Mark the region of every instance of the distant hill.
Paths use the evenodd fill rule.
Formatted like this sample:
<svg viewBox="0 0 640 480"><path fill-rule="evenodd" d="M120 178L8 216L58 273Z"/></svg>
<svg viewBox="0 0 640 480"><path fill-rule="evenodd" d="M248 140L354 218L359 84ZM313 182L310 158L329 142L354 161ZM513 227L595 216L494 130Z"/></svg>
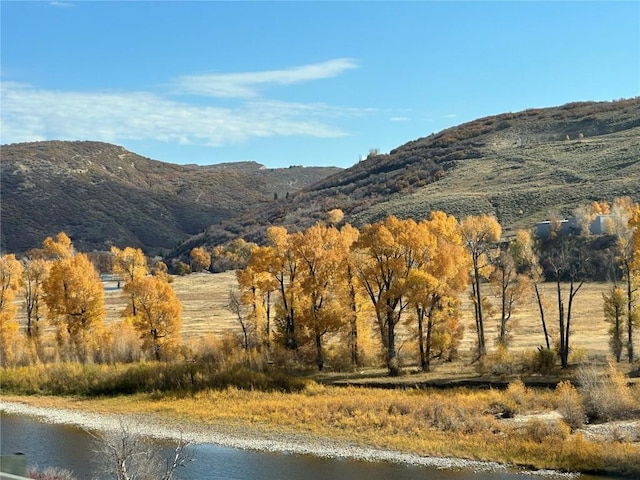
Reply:
<svg viewBox="0 0 640 480"><path fill-rule="evenodd" d="M569 215L575 207L597 200L610 201L619 196L629 196L640 202L640 98L609 102L580 102L551 108L533 109L478 119L408 143L382 155L371 155L352 167L325 178L292 196L245 212L229 221L222 220L208 229L204 234L193 237L175 250L174 254L179 255L196 245L220 243L237 236L256 241L262 240L267 225L283 225L292 230L303 228L323 218L331 208L341 208L345 213L345 220L359 226L394 214L400 217L426 218L432 210L440 209L459 218L484 213L495 215L506 230L529 227L553 213Z"/></svg>
<svg viewBox="0 0 640 480"><path fill-rule="evenodd" d="M334 167L269 169L255 162L230 163L207 166L177 165L149 159L128 151L122 147L105 143L85 141L81 142L48 141L6 145L0 147L0 230L2 251L21 252L40 246L44 238L64 230L81 250L107 249L112 245L142 247L149 255L165 251L214 223L233 218L254 208L273 202L275 195L282 198L341 170Z"/></svg>

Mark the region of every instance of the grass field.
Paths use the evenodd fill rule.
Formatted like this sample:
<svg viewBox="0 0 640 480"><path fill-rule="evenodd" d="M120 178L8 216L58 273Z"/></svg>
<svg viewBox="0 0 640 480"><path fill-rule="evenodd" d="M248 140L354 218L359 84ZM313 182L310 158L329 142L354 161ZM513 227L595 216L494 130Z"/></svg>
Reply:
<svg viewBox="0 0 640 480"><path fill-rule="evenodd" d="M185 339L196 339L209 334L219 335L228 332L240 332L240 326L232 313L225 308L229 290L237 287L234 271L215 274L201 273L174 277L173 287L183 305L183 335ZM589 360L604 361L609 354L608 339L608 324L604 321L602 294L611 287L607 283L585 283L575 299L572 316L572 334L571 343L573 351L587 356ZM515 352L534 349L545 344L538 306L532 293L522 304L513 316L513 342L509 349ZM466 294L463 299L462 313L465 332L460 352L464 356L472 351L475 339L473 308ZM554 282L540 286L547 304L545 315L548 329L556 339L557 325L557 302ZM126 301L114 282L106 282L107 322L117 321ZM487 343L490 348L494 345L493 340L498 336L499 318L490 318L485 325ZM498 298L491 300L498 306Z"/></svg>

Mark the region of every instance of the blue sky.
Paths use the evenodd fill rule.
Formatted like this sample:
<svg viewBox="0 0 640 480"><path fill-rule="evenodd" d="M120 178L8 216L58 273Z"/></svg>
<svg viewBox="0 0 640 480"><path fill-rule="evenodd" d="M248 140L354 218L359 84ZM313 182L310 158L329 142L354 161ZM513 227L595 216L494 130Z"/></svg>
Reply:
<svg viewBox="0 0 640 480"><path fill-rule="evenodd" d="M253 160L271 167L315 165L351 166L375 147L384 153L409 141L483 116L579 101L624 99L640 95L640 2L457 2L153 2L20 2L1 1L0 140L2 144L49 139L106 141L120 145L139 154L166 162L207 164Z"/></svg>

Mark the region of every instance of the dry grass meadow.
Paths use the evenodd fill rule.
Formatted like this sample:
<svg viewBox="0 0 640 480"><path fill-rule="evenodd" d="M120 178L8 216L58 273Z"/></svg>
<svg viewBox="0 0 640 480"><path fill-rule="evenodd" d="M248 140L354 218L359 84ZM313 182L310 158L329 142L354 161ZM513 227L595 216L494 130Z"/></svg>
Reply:
<svg viewBox="0 0 640 480"><path fill-rule="evenodd" d="M183 307L183 337L187 340L196 340L209 334L220 335L231 332L240 333L240 326L232 313L224 307L228 299L229 290L237 287L234 271L221 273L196 273L185 276L176 276L172 284ZM572 316L572 337L571 342L574 355L579 355L584 360L604 362L609 354L607 324L604 320L602 294L611 287L606 283L585 283L575 299ZM511 351L518 352L535 349L545 343L538 307L532 293L528 298L524 300L512 317L512 329L513 341L510 347ZM108 322L118 321L126 302L115 282L107 281L105 285ZM475 336L472 306L466 295L463 299L462 313L465 332L460 352L464 356L473 350ZM547 304L545 313L548 327L553 339L557 337L557 302L554 282L540 286ZM485 326L488 344L491 348L498 333L498 316L488 320ZM491 300L497 306L498 298Z"/></svg>

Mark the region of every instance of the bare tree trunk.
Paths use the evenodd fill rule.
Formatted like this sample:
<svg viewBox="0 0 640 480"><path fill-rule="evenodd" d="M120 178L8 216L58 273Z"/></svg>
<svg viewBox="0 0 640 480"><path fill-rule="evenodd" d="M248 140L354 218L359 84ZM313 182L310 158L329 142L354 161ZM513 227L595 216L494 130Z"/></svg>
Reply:
<svg viewBox="0 0 640 480"><path fill-rule="evenodd" d="M538 304L540 313L543 330L547 349L550 350L549 336L546 324L543 305L541 296L538 287L537 283L534 284Z"/></svg>

